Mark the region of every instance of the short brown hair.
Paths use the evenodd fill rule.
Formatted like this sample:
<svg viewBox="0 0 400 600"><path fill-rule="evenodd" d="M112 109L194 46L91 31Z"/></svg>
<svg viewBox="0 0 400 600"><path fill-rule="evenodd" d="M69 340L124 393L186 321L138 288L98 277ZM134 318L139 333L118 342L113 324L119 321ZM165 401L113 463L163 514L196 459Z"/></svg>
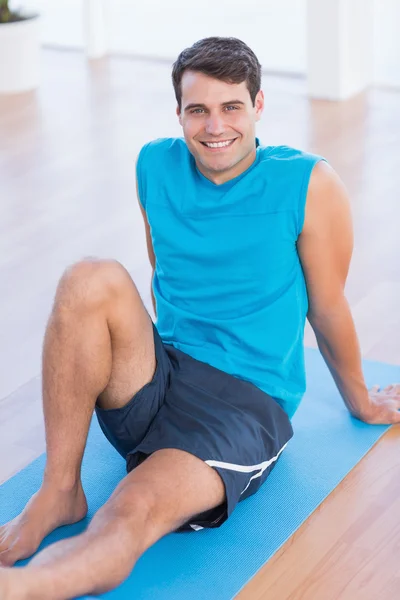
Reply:
<svg viewBox="0 0 400 600"><path fill-rule="evenodd" d="M183 74L186 70L196 71L223 81L238 84L245 81L254 107L256 96L261 86L261 66L254 52L241 40L231 37L209 37L198 41L190 47L182 51L173 65L172 78L176 98L179 108L181 108L182 95L181 82Z"/></svg>

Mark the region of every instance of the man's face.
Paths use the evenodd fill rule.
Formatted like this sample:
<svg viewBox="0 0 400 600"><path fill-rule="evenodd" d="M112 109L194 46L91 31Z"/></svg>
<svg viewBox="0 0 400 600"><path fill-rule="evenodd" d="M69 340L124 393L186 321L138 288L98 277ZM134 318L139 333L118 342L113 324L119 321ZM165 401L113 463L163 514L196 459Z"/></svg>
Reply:
<svg viewBox="0 0 400 600"><path fill-rule="evenodd" d="M215 183L221 184L237 176L248 168L255 159L255 124L260 118L264 105L263 91L258 92L254 107L245 81L239 84L230 84L194 71L185 71L182 78L182 106L177 108L177 112L187 145L194 157L199 170Z"/></svg>

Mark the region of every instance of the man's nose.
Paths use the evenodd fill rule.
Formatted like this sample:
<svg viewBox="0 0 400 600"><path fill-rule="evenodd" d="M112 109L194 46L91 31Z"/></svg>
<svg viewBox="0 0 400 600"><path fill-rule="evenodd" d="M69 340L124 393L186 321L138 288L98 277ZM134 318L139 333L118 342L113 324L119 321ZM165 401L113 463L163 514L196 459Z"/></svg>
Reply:
<svg viewBox="0 0 400 600"><path fill-rule="evenodd" d="M223 119L218 115L209 115L206 121L205 129L207 133L212 135L217 136L221 135L224 131L224 126Z"/></svg>

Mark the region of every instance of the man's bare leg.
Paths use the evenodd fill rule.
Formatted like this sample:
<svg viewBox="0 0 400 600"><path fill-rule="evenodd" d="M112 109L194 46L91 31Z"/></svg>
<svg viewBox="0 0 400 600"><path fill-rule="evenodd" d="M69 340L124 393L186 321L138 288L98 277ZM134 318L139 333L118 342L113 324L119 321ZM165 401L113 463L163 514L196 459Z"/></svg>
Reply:
<svg viewBox="0 0 400 600"><path fill-rule="evenodd" d="M66 600L86 594L100 594L114 588L127 578L141 554L163 536L179 527L194 515L223 504L225 497L224 485L218 473L198 458L180 450L167 449L156 452L124 479L109 500L96 514L86 532L76 537L55 543L38 554L27 567L0 570L0 597L4 600Z"/></svg>
<svg viewBox="0 0 400 600"><path fill-rule="evenodd" d="M80 478L81 464L91 418L96 401L104 408L122 407L142 387L151 380L155 369L154 343L151 320L127 271L116 261L85 260L68 269L60 281L46 331L43 350L43 399L46 434L47 462L42 486L17 518L0 528L0 565L8 566L34 553L45 536L58 526L82 520L87 512L87 505Z"/></svg>

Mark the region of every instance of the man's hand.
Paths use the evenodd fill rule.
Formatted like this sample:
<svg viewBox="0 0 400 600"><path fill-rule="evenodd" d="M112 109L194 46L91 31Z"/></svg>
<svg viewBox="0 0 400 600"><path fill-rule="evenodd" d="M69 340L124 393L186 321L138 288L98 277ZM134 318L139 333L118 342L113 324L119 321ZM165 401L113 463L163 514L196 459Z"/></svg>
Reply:
<svg viewBox="0 0 400 600"><path fill-rule="evenodd" d="M366 414L359 417L362 421L371 424L383 424L387 425L400 423L400 384L394 384L386 387L385 389L381 390L379 385L375 385L369 390L370 406Z"/></svg>

